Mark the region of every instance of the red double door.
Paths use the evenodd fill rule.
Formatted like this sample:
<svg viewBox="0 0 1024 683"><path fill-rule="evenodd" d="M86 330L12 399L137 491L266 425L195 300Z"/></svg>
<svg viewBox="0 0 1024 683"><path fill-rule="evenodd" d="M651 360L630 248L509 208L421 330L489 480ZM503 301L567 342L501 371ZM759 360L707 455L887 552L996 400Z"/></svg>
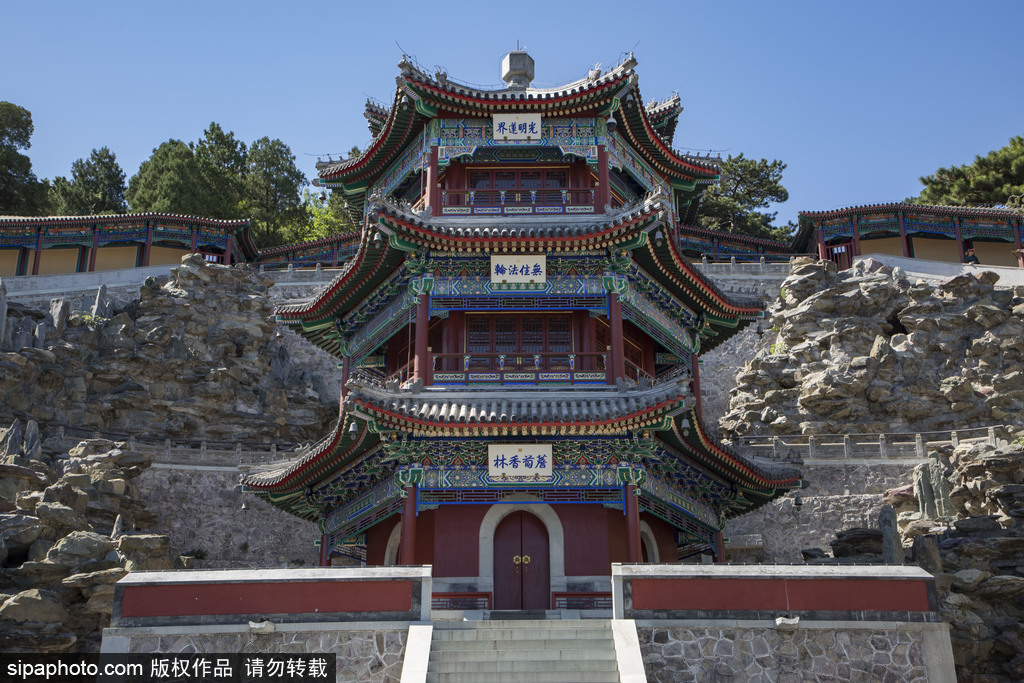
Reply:
<svg viewBox="0 0 1024 683"><path fill-rule="evenodd" d="M503 518L496 529L494 539L494 610L548 609L550 601L549 542L545 525L535 516L525 511L516 511Z"/></svg>

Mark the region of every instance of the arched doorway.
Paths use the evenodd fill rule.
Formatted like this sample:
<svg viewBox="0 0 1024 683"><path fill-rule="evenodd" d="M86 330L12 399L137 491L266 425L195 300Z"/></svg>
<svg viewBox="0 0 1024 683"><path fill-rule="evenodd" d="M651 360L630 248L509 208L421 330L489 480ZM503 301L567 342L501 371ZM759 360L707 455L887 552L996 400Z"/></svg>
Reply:
<svg viewBox="0 0 1024 683"><path fill-rule="evenodd" d="M544 524L536 515L520 510L511 513L501 519L494 532L493 560L494 564L494 609L502 610L535 609L548 609L551 589L550 577L549 538Z"/></svg>

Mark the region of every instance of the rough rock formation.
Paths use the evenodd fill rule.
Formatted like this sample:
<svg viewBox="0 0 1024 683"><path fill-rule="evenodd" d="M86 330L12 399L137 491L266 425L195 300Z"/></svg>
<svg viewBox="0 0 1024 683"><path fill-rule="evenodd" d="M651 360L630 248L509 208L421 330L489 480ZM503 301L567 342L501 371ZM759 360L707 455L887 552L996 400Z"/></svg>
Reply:
<svg viewBox="0 0 1024 683"><path fill-rule="evenodd" d="M860 268L837 272L833 263L798 259L782 287L782 297L772 308L766 345L737 377L737 386L732 393L729 412L719 422L724 435L778 434L871 433L939 430L1015 422L1024 410L1024 289L995 289L998 276L986 270L954 277L937 285L905 279L901 271L867 260Z"/></svg>
<svg viewBox="0 0 1024 683"><path fill-rule="evenodd" d="M36 424L30 421L25 429L17 420L0 435L0 646L0 651L37 652L97 651L102 627L109 625L115 583L130 570L184 567L185 562L170 549L167 537L139 532L153 523L153 516L145 511L132 481L150 464L152 455L126 450L124 443L92 438L66 450L56 438L40 443Z"/></svg>
<svg viewBox="0 0 1024 683"><path fill-rule="evenodd" d="M940 595L942 615L952 626L952 640L959 681L1024 681L1024 436L1018 436L1015 442L998 446L987 444L962 444L950 453L939 454L949 489L950 515L929 516L927 503L920 504L918 512L905 512L900 514L904 544L911 548L914 561L935 575Z"/></svg>
<svg viewBox="0 0 1024 683"><path fill-rule="evenodd" d="M138 301L110 302L101 289L90 312L71 311L68 302L56 298L47 312L8 302L0 336L0 420L32 419L47 427L59 424L150 438L203 438L213 441L305 441L322 436L325 425L336 412L336 395L322 396L313 388L325 386L306 370L291 363L282 332L275 329L268 289L272 281L248 268L210 265L199 255L187 256L166 282L150 278L141 289Z"/></svg>

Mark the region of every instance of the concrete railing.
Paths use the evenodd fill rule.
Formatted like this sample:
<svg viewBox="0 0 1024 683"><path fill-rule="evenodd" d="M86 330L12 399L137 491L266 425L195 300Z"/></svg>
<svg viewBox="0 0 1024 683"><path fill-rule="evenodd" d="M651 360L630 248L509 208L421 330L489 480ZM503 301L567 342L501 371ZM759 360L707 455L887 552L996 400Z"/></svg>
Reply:
<svg viewBox="0 0 1024 683"><path fill-rule="evenodd" d="M942 281L961 274L988 271L994 272L1000 276L994 287L1001 288L1008 288L1016 286L1024 286L1024 268L986 265L971 265L873 253L856 257L854 263L866 260L872 259L890 267L898 267L903 270L907 277L936 281Z"/></svg>
<svg viewBox="0 0 1024 683"><path fill-rule="evenodd" d="M929 450L942 446L956 446L964 442L986 442L996 446L1003 425L936 432L873 434L759 436L734 438L729 445L745 455L768 460L787 462L799 462L811 460L879 460L926 459Z"/></svg>
<svg viewBox="0 0 1024 683"><path fill-rule="evenodd" d="M734 258L728 261L713 262L704 257L701 261L693 264L699 271L710 277L733 278L750 278L770 280L781 280L788 276L791 265L789 261L781 262L762 260L755 262L739 262Z"/></svg>
<svg viewBox="0 0 1024 683"><path fill-rule="evenodd" d="M236 467L242 470L256 469L278 465L296 457L299 450L309 444L279 443L263 444L218 442L199 439L176 441L169 439L149 439L132 435L109 433L56 426L56 435L63 447L70 448L87 439L105 439L116 442L124 442L126 450L152 453L155 463L177 465L224 467Z"/></svg>
<svg viewBox="0 0 1024 683"><path fill-rule="evenodd" d="M61 297L79 297L94 294L101 285L105 285L109 291L136 290L150 277L167 276L176 265L162 265L104 271L47 275L6 276L1 279L7 290L7 298L11 300L37 299ZM290 265L284 268L260 270L273 279L276 287L326 285L339 273L340 268L324 268L318 264L315 268L296 269Z"/></svg>

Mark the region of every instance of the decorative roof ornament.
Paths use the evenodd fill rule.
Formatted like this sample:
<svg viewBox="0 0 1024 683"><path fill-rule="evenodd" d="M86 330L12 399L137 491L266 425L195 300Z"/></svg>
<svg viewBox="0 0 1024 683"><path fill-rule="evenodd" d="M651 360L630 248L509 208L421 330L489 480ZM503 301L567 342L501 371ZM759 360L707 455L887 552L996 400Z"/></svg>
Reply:
<svg viewBox="0 0 1024 683"><path fill-rule="evenodd" d="M503 58L501 67L502 73L502 79L507 85L509 89L518 90L526 90L534 78L535 72L534 66L535 62L525 51L516 50L508 53Z"/></svg>

